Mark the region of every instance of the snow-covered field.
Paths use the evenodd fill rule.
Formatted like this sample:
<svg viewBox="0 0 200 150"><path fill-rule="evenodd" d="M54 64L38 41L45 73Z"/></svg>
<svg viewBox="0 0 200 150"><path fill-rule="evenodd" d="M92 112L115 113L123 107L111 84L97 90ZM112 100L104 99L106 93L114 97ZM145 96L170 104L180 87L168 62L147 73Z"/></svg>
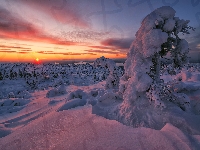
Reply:
<svg viewBox="0 0 200 150"><path fill-rule="evenodd" d="M98 58L91 64L85 63L69 64L65 65L53 64L40 65L26 64L0 64L0 149L5 150L28 149L63 150L67 149L81 150L90 149L125 150L139 149L146 150L186 150L190 149L195 150L200 150L200 64L188 64L188 56L189 49L187 41L178 37L178 32L188 34L190 29L195 29L187 25L189 21L175 17L175 10L167 5L157 9L145 17L140 28L136 34L136 38L131 45L124 65L124 69L115 64L113 60L103 57ZM166 57L168 52L171 57L169 58L172 64L167 64L160 59Z"/></svg>
<svg viewBox="0 0 200 150"><path fill-rule="evenodd" d="M144 108L140 108L136 117L135 122L140 122L144 116L142 111L152 117L146 118L142 120L152 122L152 126L146 128L143 124L138 124L137 128L126 126L115 120L108 119L110 109L119 105L122 101L119 95L116 88L106 88L106 79L110 71L106 72L106 68L102 67L95 68L89 65L72 66L71 64L64 67L60 65L54 65L50 64L45 66L36 66L29 64L1 64L1 73L2 79L0 82L1 99L0 100L0 148L5 150L9 149L117 149L121 150L130 149L196 149L200 148L200 80L200 65L196 64L181 72L176 75L172 76L167 73L167 69L163 70L162 78L167 82L174 79L181 80L178 85L177 89L187 94L191 101L191 112L187 113L173 106L161 112L159 110L155 113L151 112L151 106L140 105ZM171 116L171 120L167 120L169 115L173 115L173 113L181 113L177 116ZM119 75L123 75L123 70L118 68ZM105 78L101 77L104 71ZM11 72L16 75L11 77ZM30 77L26 77L26 73L29 74ZM67 74L60 74L61 71ZM158 121L159 119L163 121L162 123ZM148 111L145 107L149 107Z"/></svg>

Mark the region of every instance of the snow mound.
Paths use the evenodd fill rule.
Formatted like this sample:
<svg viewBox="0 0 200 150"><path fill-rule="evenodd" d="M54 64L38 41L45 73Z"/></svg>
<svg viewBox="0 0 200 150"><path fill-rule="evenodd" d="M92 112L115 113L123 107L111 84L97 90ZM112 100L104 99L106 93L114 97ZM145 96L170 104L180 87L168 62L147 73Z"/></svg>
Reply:
<svg viewBox="0 0 200 150"><path fill-rule="evenodd" d="M48 97L48 98L62 95L67 94L66 89L64 85L61 85L57 88L55 88L47 92L46 97Z"/></svg>
<svg viewBox="0 0 200 150"><path fill-rule="evenodd" d="M16 112L24 108L30 101L31 100L25 99L20 98L18 99L10 99L0 100L0 115L3 114Z"/></svg>
<svg viewBox="0 0 200 150"><path fill-rule="evenodd" d="M67 98L66 100L68 101L69 100L76 99L74 98L86 99L88 96L88 94L83 91L84 90L79 89L77 90L76 90L70 93Z"/></svg>
<svg viewBox="0 0 200 150"><path fill-rule="evenodd" d="M67 102L56 111L61 111L70 109L80 106L84 106L85 105L87 101L85 99L75 98Z"/></svg>
<svg viewBox="0 0 200 150"><path fill-rule="evenodd" d="M107 119L91 114L91 106L85 106L76 109L66 110L68 111L53 112L45 116L31 122L31 123L15 132L5 137L0 139L0 149L10 150L18 148L21 149L58 149L62 150L67 149L73 150L96 149L112 150L111 149L117 150L142 149L140 150L149 149L177 150L196 149L200 149L200 139L198 135L190 135L186 134L180 130L170 124L166 124L161 130L156 130L148 128L133 128L123 125L116 121Z"/></svg>
<svg viewBox="0 0 200 150"><path fill-rule="evenodd" d="M30 92L29 92L25 90L23 91L21 91L17 93L16 98L22 98L27 99L31 98L31 96Z"/></svg>

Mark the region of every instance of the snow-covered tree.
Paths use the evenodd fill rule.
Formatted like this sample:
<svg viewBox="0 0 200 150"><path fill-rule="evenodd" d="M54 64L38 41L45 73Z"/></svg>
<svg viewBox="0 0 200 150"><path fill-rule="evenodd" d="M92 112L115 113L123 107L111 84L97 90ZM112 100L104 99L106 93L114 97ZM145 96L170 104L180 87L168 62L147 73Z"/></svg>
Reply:
<svg viewBox="0 0 200 150"><path fill-rule="evenodd" d="M189 21L187 20L182 20L175 16L175 10L169 6L164 6L155 10L144 18L139 29L136 34L136 38L133 42L128 53L126 62L125 63L125 75L121 78L120 91L123 95L124 100L122 106L127 106L131 104L140 99L146 97L153 101L154 101L155 106L165 107L165 105L161 99L162 95L165 91L162 90L163 85L161 84L162 82L160 79L161 57L163 57L170 53L174 68L181 67L187 60L187 55L189 51L188 44L186 40L180 39L178 33L189 33L188 29L194 29L188 25Z"/></svg>
<svg viewBox="0 0 200 150"><path fill-rule="evenodd" d="M106 58L103 56L99 58L98 58L94 61L94 65L95 67L100 66L104 67L109 69L109 75L106 80L106 88L110 89L111 88L118 88L119 86L119 76L116 64L113 60Z"/></svg>

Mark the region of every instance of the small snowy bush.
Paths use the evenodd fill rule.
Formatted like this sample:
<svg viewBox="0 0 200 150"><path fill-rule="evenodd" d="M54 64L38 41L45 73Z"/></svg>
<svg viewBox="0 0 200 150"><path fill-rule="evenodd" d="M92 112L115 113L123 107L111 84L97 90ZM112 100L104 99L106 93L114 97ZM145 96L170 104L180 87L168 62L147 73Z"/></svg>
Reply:
<svg viewBox="0 0 200 150"><path fill-rule="evenodd" d="M46 97L48 98L58 96L58 89L55 88L47 92Z"/></svg>
<svg viewBox="0 0 200 150"><path fill-rule="evenodd" d="M46 97L49 97L47 98L58 96L63 95L67 93L66 90L65 86L63 85L61 85L57 88L55 88L47 92Z"/></svg>
<svg viewBox="0 0 200 150"><path fill-rule="evenodd" d="M84 99L86 99L88 95L82 90L80 89L77 90L72 92L68 95L67 100L67 101L70 100L77 98Z"/></svg>
<svg viewBox="0 0 200 150"><path fill-rule="evenodd" d="M11 91L8 95L8 98L15 98L15 94L12 92Z"/></svg>
<svg viewBox="0 0 200 150"><path fill-rule="evenodd" d="M120 81L119 76L120 76L118 71L117 68L117 67L114 61L110 59L106 58L103 55L102 57L98 58L94 61L94 65L95 67L100 66L108 68L110 73L109 74L109 75L106 80L106 85L104 86L108 89L114 88L118 88L119 86L119 79Z"/></svg>

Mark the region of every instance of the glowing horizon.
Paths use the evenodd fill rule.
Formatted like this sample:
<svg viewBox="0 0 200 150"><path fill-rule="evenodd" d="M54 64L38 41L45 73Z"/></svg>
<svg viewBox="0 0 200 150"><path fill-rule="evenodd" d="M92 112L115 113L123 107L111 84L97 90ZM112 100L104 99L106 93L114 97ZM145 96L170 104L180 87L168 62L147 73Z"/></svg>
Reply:
<svg viewBox="0 0 200 150"><path fill-rule="evenodd" d="M125 2L109 1L102 0L98 2L91 1L90 3L85 1L77 0L74 2L67 1L67 5L63 0L52 1L54 0L31 0L27 1L21 0L12 1L1 0L0 5L0 62L32 62L37 58L43 61L72 60L92 60L104 56L108 58L125 58L129 48L135 37L135 33L139 29L142 18L155 9L165 4L161 1L157 1L150 7L146 1L142 2L136 7L132 7L132 3L128 4ZM198 36L200 31L198 18L194 19L199 10L197 7L190 6L189 3L183 2L185 3L178 3L172 7L177 11L177 15L182 19L187 19L191 20L190 25L198 29L189 36L187 34L184 38L189 42L192 53L195 56L200 55L200 42ZM187 6L189 10L185 16L185 10L183 6Z"/></svg>

